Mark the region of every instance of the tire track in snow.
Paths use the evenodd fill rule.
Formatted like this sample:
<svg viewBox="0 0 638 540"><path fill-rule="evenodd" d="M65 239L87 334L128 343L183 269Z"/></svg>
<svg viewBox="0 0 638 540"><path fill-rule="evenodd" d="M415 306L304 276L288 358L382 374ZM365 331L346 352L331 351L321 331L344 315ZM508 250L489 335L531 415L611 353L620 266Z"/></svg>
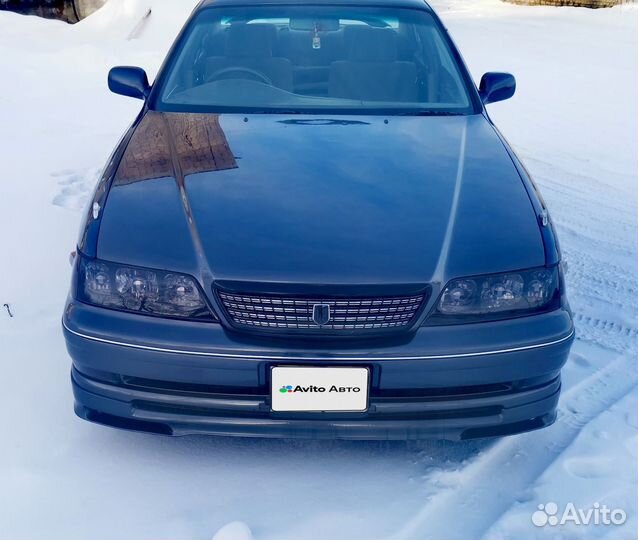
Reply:
<svg viewBox="0 0 638 540"><path fill-rule="evenodd" d="M638 329L619 324L609 320L592 316L580 314L575 314L574 319L577 325L587 325L595 329L599 329L607 334L617 334L626 337L633 338L638 336Z"/></svg>
<svg viewBox="0 0 638 540"><path fill-rule="evenodd" d="M471 538L476 539L482 538L493 524L564 451L571 444L586 425L633 389L638 386L637 361L631 356L621 356L603 369L584 380L564 394L559 410L559 417L554 426L543 430L524 434L502 440L473 462L463 471L462 484L441 494L429 503L394 536L392 540L431 540Z"/></svg>

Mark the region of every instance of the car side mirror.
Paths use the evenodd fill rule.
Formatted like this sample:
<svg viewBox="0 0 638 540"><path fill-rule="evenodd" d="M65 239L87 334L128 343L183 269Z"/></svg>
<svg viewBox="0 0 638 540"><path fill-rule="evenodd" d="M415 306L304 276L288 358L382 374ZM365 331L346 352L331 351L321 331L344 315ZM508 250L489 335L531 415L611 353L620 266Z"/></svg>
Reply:
<svg viewBox="0 0 638 540"><path fill-rule="evenodd" d="M507 73L493 72L489 72L484 74L481 80L479 88L479 92L482 102L485 104L506 100L514 95L516 88L516 81L514 75Z"/></svg>
<svg viewBox="0 0 638 540"><path fill-rule="evenodd" d="M108 76L108 87L113 93L117 94L145 100L148 96L151 88L149 84L146 72L142 68L129 66L120 66L110 69Z"/></svg>

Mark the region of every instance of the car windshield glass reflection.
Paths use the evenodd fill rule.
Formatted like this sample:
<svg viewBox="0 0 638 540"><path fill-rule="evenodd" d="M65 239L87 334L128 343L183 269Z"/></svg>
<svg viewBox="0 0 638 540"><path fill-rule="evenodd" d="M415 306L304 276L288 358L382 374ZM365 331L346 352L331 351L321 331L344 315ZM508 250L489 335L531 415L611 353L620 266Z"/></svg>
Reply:
<svg viewBox="0 0 638 540"><path fill-rule="evenodd" d="M161 84L157 106L159 110L273 112L294 113L326 111L348 113L401 112L409 114L467 114L473 111L467 87L439 26L428 12L419 10L365 7L271 6L266 7L218 8L205 9L194 19L177 49Z"/></svg>

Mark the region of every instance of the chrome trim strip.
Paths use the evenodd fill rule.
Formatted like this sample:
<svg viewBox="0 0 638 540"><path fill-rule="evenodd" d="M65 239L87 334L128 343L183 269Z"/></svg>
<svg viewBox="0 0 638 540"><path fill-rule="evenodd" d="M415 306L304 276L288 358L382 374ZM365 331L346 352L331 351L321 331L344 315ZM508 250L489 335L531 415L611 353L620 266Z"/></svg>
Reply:
<svg viewBox="0 0 638 540"><path fill-rule="evenodd" d="M469 353L438 355L412 356L389 356L383 357L373 356L357 357L329 356L317 357L295 356L259 355L243 354L221 353L163 348L115 341L85 334L71 330L63 319L63 327L69 332L81 338L103 343L131 348L159 352L198 356L229 358L239 358L255 360L274 360L333 361L371 361L394 360L419 360L476 357L522 351L545 347L561 343L570 339L575 333L574 328L567 336L551 341L537 344L504 349Z"/></svg>

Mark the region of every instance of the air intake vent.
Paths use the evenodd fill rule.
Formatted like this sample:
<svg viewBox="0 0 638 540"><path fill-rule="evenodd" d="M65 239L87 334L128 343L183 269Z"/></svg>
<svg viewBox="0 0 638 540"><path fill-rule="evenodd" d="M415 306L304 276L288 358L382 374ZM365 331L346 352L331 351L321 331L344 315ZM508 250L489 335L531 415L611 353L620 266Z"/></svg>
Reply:
<svg viewBox="0 0 638 540"><path fill-rule="evenodd" d="M219 296L228 316L235 326L247 328L313 333L364 333L377 331L407 328L412 324L425 298L423 295L392 297L356 298L291 297L286 296L223 292L219 291Z"/></svg>

